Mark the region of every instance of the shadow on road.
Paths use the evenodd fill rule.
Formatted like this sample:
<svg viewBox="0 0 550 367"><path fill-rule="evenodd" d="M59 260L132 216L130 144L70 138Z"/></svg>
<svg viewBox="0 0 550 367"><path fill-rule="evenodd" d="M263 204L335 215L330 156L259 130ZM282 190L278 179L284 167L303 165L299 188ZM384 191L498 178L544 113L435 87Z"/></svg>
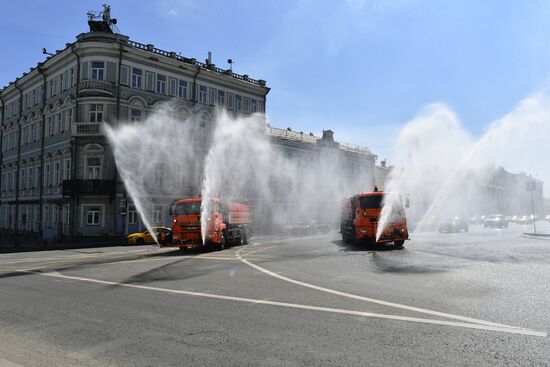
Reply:
<svg viewBox="0 0 550 367"><path fill-rule="evenodd" d="M335 240L331 242L340 247L342 251L348 252L349 251L373 251L380 252L391 251L402 250L405 248L402 246L398 246L381 244L377 244L361 243L357 244L351 243L346 243L341 240Z"/></svg>

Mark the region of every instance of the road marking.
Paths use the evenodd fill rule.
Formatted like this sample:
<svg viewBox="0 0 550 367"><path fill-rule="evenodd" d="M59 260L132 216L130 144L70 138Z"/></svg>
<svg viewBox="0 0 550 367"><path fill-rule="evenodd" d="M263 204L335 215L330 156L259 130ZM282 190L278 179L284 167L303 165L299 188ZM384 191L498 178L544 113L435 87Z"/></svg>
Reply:
<svg viewBox="0 0 550 367"><path fill-rule="evenodd" d="M115 252L89 253L80 253L76 255L61 256L55 257L40 257L17 259L13 261L3 259L0 261L0 265L8 265L13 264L33 262L42 261L48 261L69 260L76 259L74 260L101 257L105 257L111 255L126 254L130 254L140 252L151 251L148 249L144 249L140 250L121 251Z"/></svg>
<svg viewBox="0 0 550 367"><path fill-rule="evenodd" d="M270 248L274 247L276 246L267 246L269 247L265 247L249 252L248 251L245 255L244 253L243 256L247 256L247 257L253 253L255 253L266 250ZM239 250L235 252L235 255L238 256L237 254L240 253L241 250L239 248Z"/></svg>
<svg viewBox="0 0 550 367"><path fill-rule="evenodd" d="M266 274L284 281L288 282L320 291L354 299L382 305L431 315L469 322L482 325L500 327L522 330L523 328L487 321L436 311L385 301L357 295L345 292L335 290L296 280L271 271L255 264L242 257L239 249L236 253L237 259L250 266Z"/></svg>
<svg viewBox="0 0 550 367"><path fill-rule="evenodd" d="M19 270L17 271L39 275L65 279L93 283L106 285L132 288L176 294L226 300L254 304L258 304L275 306L298 309L318 311L331 313L392 320L413 322L427 324L450 326L515 334L527 335L543 337L547 337L547 333L533 330L467 323L450 321L427 319L385 314L367 312L325 307L299 304L264 300L197 292L133 284L124 283L72 276L68 276L57 273L49 273Z"/></svg>

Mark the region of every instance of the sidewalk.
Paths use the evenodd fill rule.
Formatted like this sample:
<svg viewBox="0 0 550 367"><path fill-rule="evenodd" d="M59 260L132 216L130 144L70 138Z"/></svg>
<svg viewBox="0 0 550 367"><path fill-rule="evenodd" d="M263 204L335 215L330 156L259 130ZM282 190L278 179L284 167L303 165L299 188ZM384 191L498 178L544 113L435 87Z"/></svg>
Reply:
<svg viewBox="0 0 550 367"><path fill-rule="evenodd" d="M68 249L91 248L113 246L122 246L126 245L125 236L113 237L87 238L78 238L72 242L53 242L41 241L34 239L28 239L20 238L19 241L18 246L15 247L14 238L0 237L0 253L26 252L29 251L43 251Z"/></svg>

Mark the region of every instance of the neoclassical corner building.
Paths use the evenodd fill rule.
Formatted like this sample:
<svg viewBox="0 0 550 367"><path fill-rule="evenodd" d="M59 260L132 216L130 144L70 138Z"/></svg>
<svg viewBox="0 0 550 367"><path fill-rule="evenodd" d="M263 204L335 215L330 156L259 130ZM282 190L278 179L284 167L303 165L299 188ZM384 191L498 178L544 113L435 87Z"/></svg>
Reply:
<svg viewBox="0 0 550 367"><path fill-rule="evenodd" d="M78 35L73 43L67 43L65 49L57 51L0 90L0 228L2 236L53 241L94 236L119 236L139 229L142 225L120 181L108 141L104 135L104 123L119 121L137 122L145 119L158 104L170 100L182 116L192 116L197 121L210 122L216 107L223 107L232 114L265 113L268 90L265 81L216 67L209 59L203 62L131 40L127 36L113 32L109 11L107 6L101 19L89 14L89 31ZM295 149L309 150L325 140L300 133L268 127L266 131L280 146ZM376 156L366 148L338 145L338 152L349 155L351 161L373 172ZM153 217L164 223L167 209L160 204Z"/></svg>

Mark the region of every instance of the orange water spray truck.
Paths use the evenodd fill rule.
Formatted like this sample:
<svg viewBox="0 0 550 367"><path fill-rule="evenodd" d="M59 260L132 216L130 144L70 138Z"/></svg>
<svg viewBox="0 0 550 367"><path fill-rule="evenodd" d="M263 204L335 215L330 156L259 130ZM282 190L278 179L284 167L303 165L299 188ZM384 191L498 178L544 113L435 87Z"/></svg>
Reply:
<svg viewBox="0 0 550 367"><path fill-rule="evenodd" d="M409 206L407 198L405 206L403 205L400 195L393 193L386 193L375 188L374 192L366 192L357 194L343 200L341 210L341 221L340 232L342 236L342 240L347 243L364 243L368 244L383 243L392 243L397 246L402 246L409 237L405 212L404 208ZM379 239L376 238L379 225L382 225L381 220L381 216L384 203L386 199L390 199L391 211Z"/></svg>
<svg viewBox="0 0 550 367"><path fill-rule="evenodd" d="M165 247L178 247L182 250L206 247L210 247L222 250L232 244L243 245L248 244L252 233L252 220L250 208L247 204L235 202L226 202L219 198L209 198L195 197L175 201L170 207L172 222L172 229L171 240L160 246ZM201 208L202 204L207 204L206 223L204 234L204 241L202 234Z"/></svg>

